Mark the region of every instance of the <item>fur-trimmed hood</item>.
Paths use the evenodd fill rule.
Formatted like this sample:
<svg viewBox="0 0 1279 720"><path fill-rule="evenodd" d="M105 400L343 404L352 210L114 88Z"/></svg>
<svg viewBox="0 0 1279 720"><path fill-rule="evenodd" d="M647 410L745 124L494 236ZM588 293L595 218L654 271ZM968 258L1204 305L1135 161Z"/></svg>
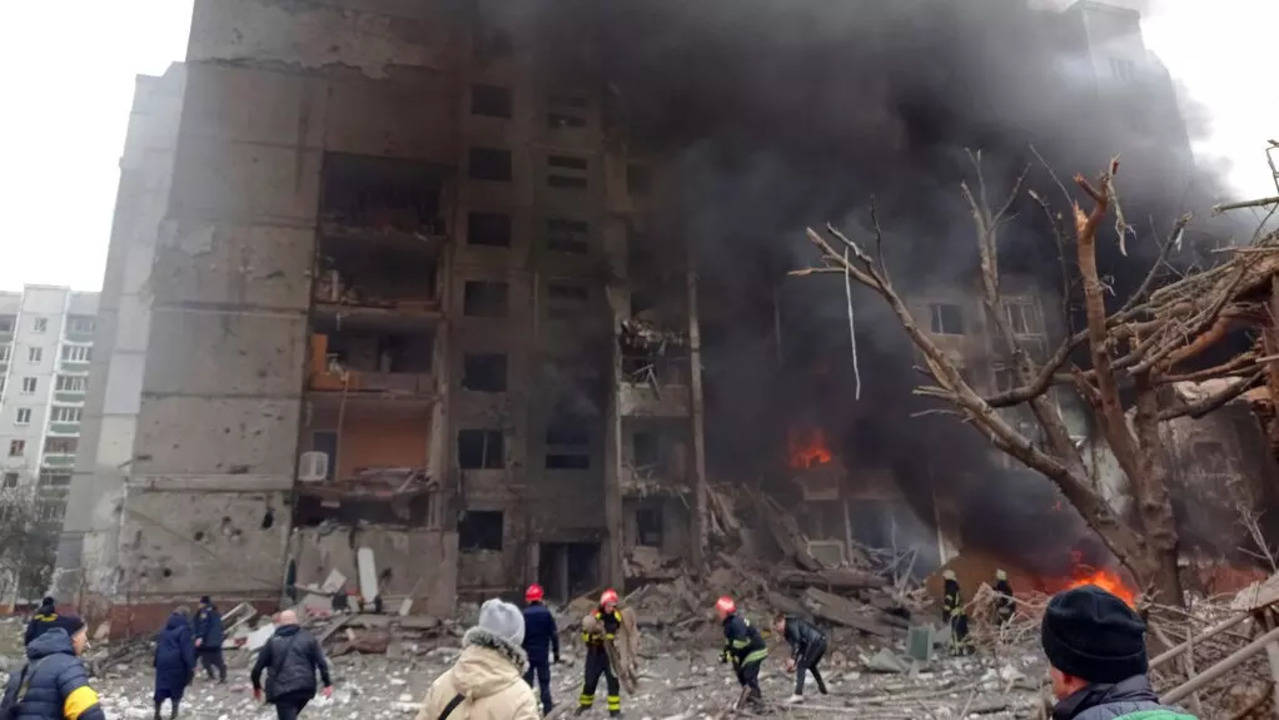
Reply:
<svg viewBox="0 0 1279 720"><path fill-rule="evenodd" d="M500 691L515 681L521 681L528 667L527 655L523 649L481 627L473 627L464 634L462 643L463 649L453 669L453 676L459 692L472 698L488 696Z"/></svg>

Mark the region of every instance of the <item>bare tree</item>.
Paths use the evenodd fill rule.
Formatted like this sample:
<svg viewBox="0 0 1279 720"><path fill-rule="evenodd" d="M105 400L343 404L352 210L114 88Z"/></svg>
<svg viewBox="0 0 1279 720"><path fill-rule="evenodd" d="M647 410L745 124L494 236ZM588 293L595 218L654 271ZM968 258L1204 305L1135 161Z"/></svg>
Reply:
<svg viewBox="0 0 1279 720"><path fill-rule="evenodd" d="M29 599L44 592L50 582L56 549L57 531L41 518L39 505L33 493L14 489L0 493L0 598Z"/></svg>
<svg viewBox="0 0 1279 720"><path fill-rule="evenodd" d="M1072 239L1086 327L1067 336L1049 357L1037 359L1021 344L1002 307L999 266L999 232L1023 192L1029 164L997 207L990 204L979 153L970 153L976 186L960 185L974 222L980 265L982 302L991 327L1007 350L1016 381L1010 390L986 397L965 378L956 364L920 326L893 283L882 253L882 233L872 207L874 256L855 240L829 224L823 234L808 228L808 237L820 252L822 264L792 274L841 273L875 292L885 301L921 355L932 384L918 387L915 393L943 401L1000 450L1051 480L1124 566L1161 602L1179 605L1183 599L1177 567L1178 537L1168 490L1169 470L1159 424L1184 416L1199 417L1227 403L1263 378L1262 356L1253 349L1215 368L1179 371L1241 324L1270 325L1269 313L1254 298L1279 267L1279 236L1261 236L1217 267L1161 286L1169 252L1179 240L1191 216L1180 217L1161 246L1159 257L1136 291L1115 312L1108 312L1097 262L1098 232L1113 209L1120 243L1133 232L1123 218L1114 184L1119 162L1114 159L1094 184L1078 174L1074 180L1088 207L1070 199L1072 223L1064 223L1041 193L1025 192L1046 214L1062 256L1062 278L1072 277L1066 257ZM1067 428L1053 388L1061 386L1075 390L1129 483L1135 508L1132 518L1120 517L1100 492ZM1164 404L1160 390L1175 381L1235 377L1221 390L1192 404ZM1025 406L1038 426L1035 438L1008 420L1002 409ZM1064 184L1057 185L1070 200Z"/></svg>

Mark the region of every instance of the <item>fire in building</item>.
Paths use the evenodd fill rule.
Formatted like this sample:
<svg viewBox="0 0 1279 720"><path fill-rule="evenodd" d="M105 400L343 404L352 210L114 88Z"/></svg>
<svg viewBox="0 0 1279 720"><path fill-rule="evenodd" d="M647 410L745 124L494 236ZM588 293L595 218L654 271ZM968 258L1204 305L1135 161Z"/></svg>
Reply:
<svg viewBox="0 0 1279 720"><path fill-rule="evenodd" d="M558 601L601 587L673 576L702 563L721 488L752 487L796 516L812 556L837 565L858 545L917 548L920 575L966 553L978 564L1009 566L1048 590L1107 560L1049 487L941 418L913 419L911 349L867 307L858 330L865 394L853 398L842 286L792 280L803 224L843 218L872 191L904 236L894 259L929 330L990 390L1011 382L984 324L964 221L944 212L956 162L943 148L980 145L995 153L1036 141L1072 171L1122 147L1153 203L1193 175L1189 144L1167 73L1142 43L1138 13L1084 0L1059 13L1001 1L971 18L944 8L922 21L938 62L919 62L920 48L868 41L913 20L907 10L833 10L829 29L788 26L762 37L721 32L729 7L694 18L671 3L455 2L197 0L186 60L159 77L138 77L93 350L80 446L57 564L54 592L111 617L116 633L154 626L176 599L202 595L273 603L284 589L321 584L337 569L362 594L447 616L458 598L504 593L537 581ZM1170 428L1185 439L1187 486L1219 477L1272 487L1272 462L1247 414ZM1007 317L1019 336L1046 349L1060 337L1056 260L1031 251L1009 267ZM1063 107L1083 96L1097 113L1088 144ZM1045 75L1077 82L1055 97L1039 88Z"/></svg>

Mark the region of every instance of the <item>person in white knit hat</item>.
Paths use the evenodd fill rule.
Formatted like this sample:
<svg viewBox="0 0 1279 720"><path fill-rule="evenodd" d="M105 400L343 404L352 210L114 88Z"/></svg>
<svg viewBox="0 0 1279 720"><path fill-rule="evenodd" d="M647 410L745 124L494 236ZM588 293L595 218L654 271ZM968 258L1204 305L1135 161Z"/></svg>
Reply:
<svg viewBox="0 0 1279 720"><path fill-rule="evenodd" d="M462 643L463 649L454 665L433 682L416 720L535 720L539 717L537 701L533 691L523 678L528 666L527 656L521 646L524 638L524 622L522 611L514 605L495 598L486 601L481 607L478 624L465 633Z"/></svg>

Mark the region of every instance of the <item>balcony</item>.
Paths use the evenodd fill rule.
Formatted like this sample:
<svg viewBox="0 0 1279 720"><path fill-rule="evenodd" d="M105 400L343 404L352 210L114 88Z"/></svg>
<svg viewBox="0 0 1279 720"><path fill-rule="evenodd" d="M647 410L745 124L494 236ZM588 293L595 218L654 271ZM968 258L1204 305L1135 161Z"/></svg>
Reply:
<svg viewBox="0 0 1279 720"><path fill-rule="evenodd" d="M43 457L42 462L42 466L50 468L69 468L74 466L76 457L75 453L56 452L46 452Z"/></svg>
<svg viewBox="0 0 1279 720"><path fill-rule="evenodd" d="M686 385L660 385L653 383L621 382L618 391L618 402L620 414L625 417L646 417L677 418L690 416L690 391Z"/></svg>
<svg viewBox="0 0 1279 720"><path fill-rule="evenodd" d="M333 329L332 334L319 332L312 335L310 361L308 367L308 389L315 395L341 397L419 399L433 397L436 391L435 377L431 372L433 348L433 335L424 318L417 322L397 316L387 316L371 324L344 320L331 326L317 317L316 330ZM337 324L347 329L337 332Z"/></svg>
<svg viewBox="0 0 1279 720"><path fill-rule="evenodd" d="M80 422L51 422L48 428L48 434L52 436L74 437L78 437L80 433Z"/></svg>

